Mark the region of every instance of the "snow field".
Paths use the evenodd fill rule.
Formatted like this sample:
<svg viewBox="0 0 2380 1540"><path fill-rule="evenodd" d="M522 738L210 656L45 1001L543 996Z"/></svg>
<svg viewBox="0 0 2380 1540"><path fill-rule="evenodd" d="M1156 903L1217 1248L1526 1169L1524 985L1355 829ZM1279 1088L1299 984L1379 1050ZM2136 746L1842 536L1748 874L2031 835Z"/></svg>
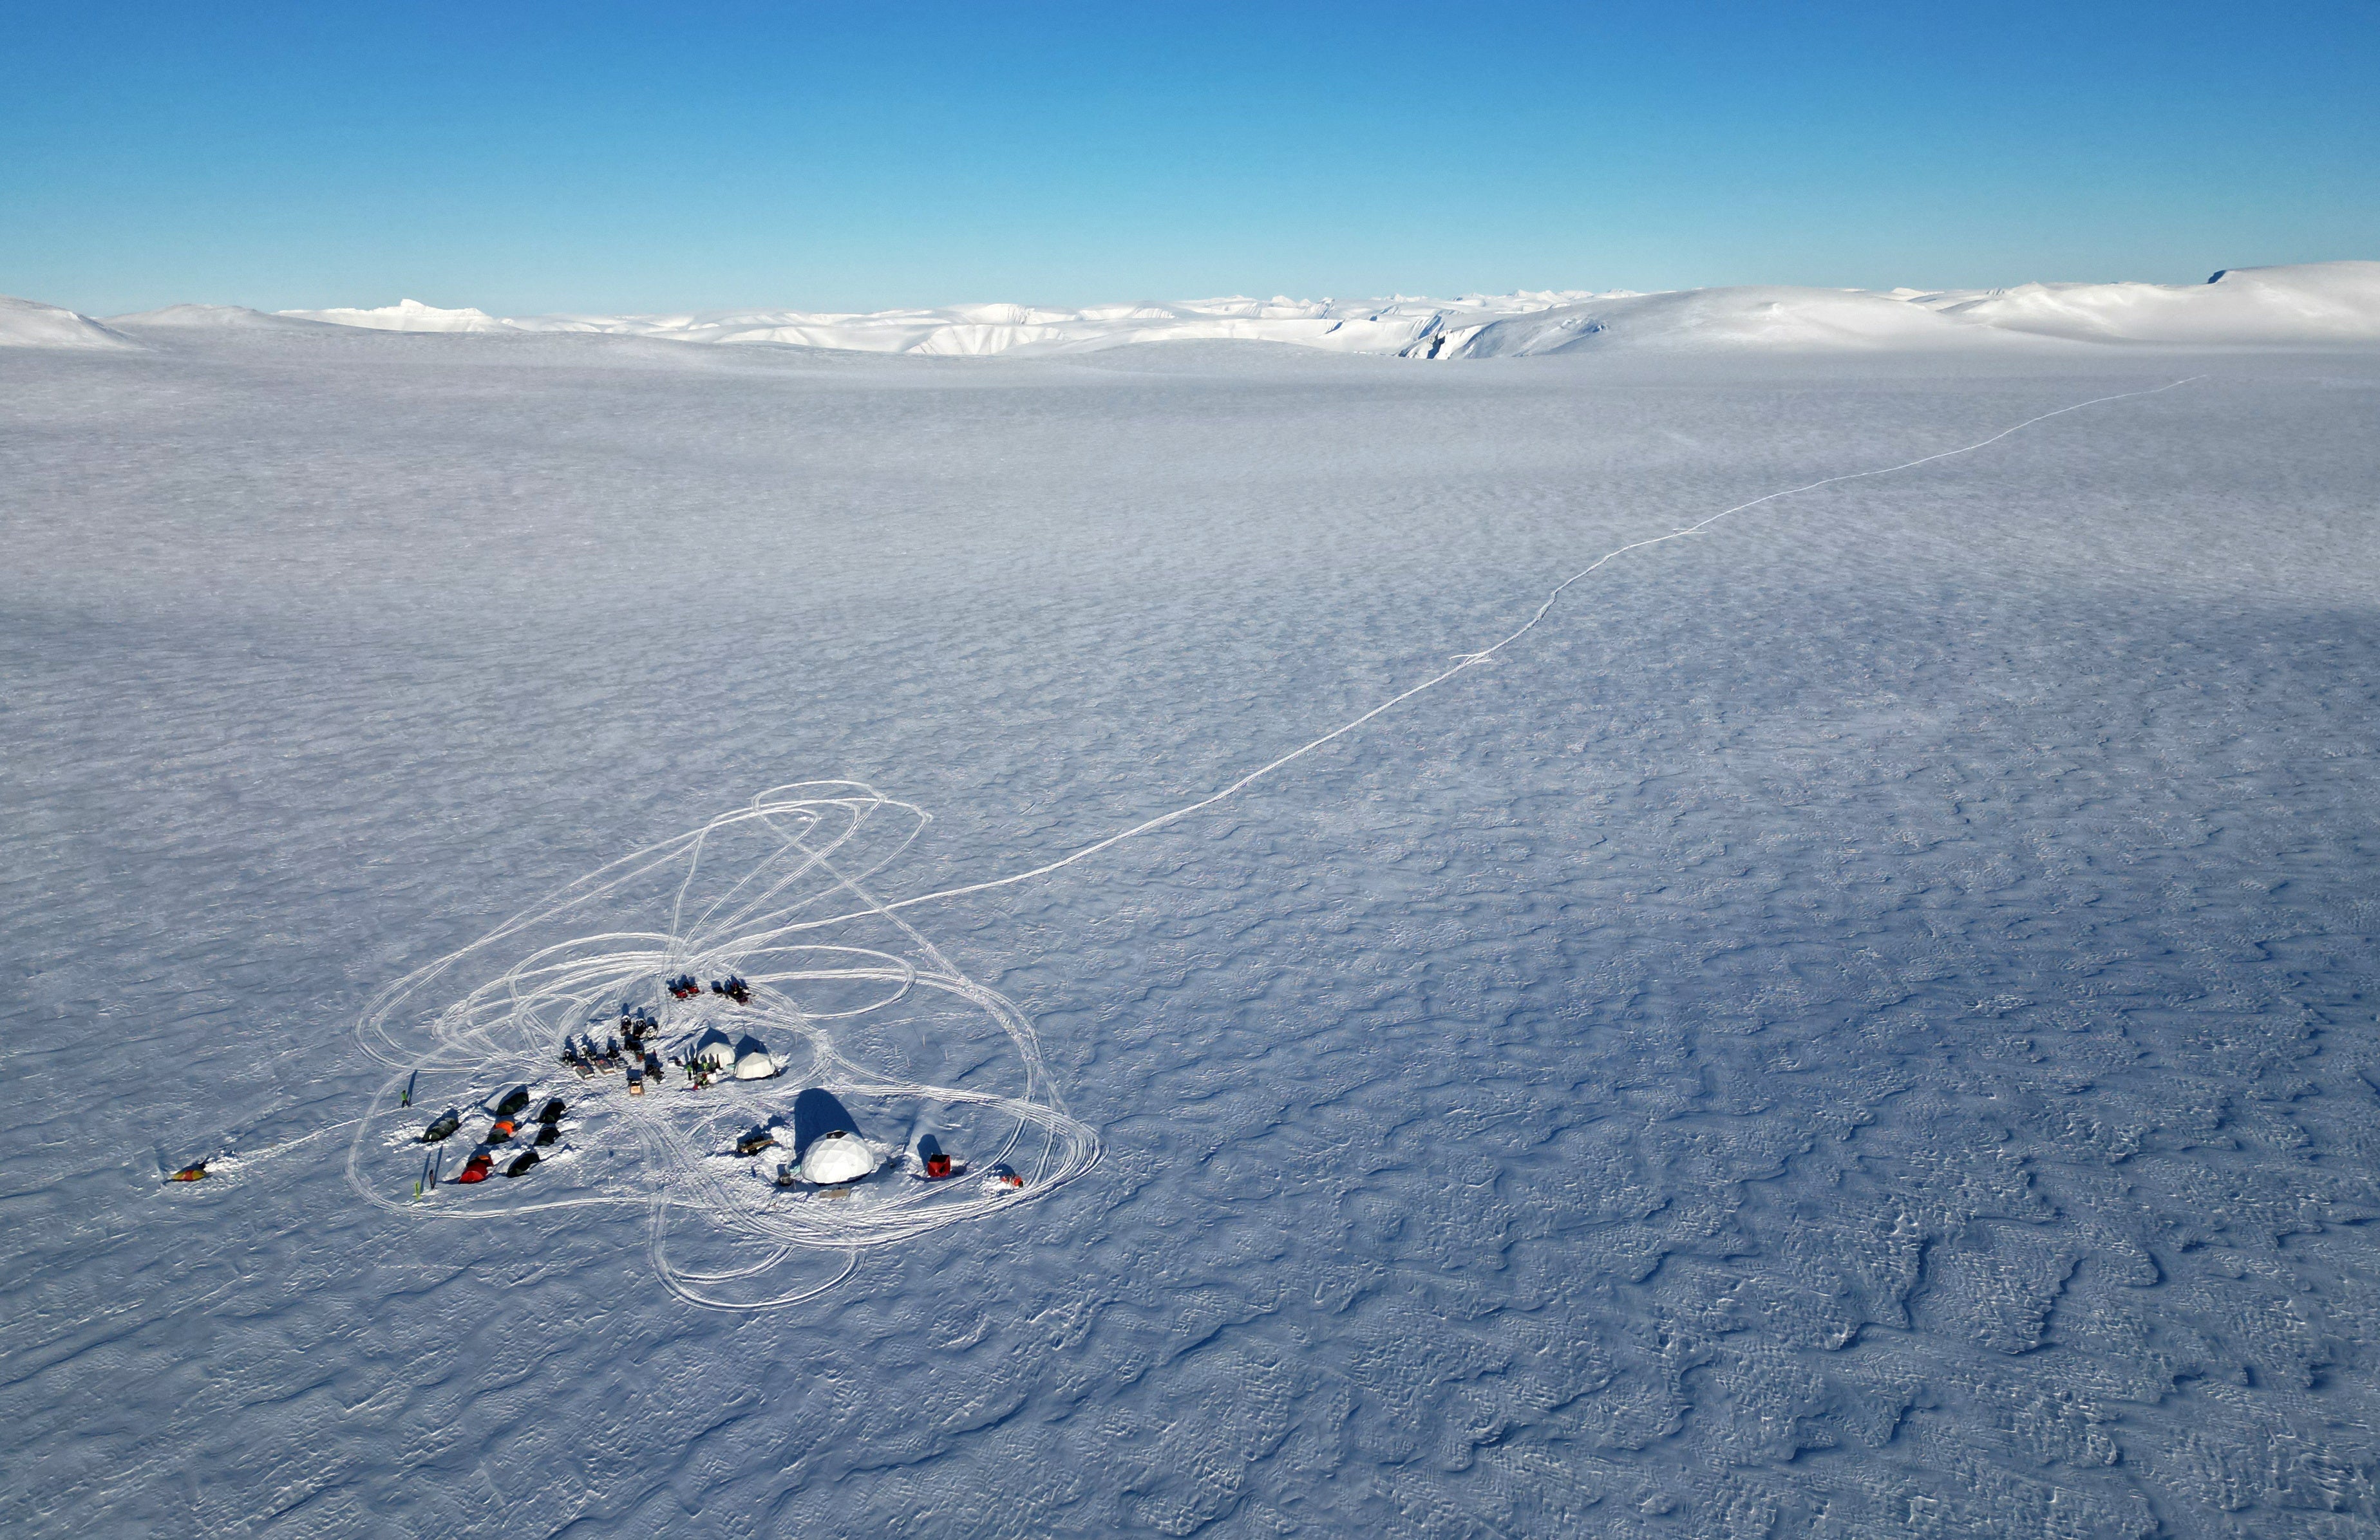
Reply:
<svg viewBox="0 0 2380 1540"><path fill-rule="evenodd" d="M1972 443L1888 467L1852 471L1762 495L1605 553L1562 581L1517 629L1365 712L1195 801L1023 872L884 903L861 886L905 850L926 818L861 784L809 783L761 794L748 809L619 861L473 944L401 980L358 1025L365 1050L398 1071L375 1105L417 1087L421 1074L465 1070L476 1083L534 1074L558 1044L589 1028L600 1035L619 1011L655 1003L662 1013L661 1040L681 1053L716 1022L706 1000L686 1011L653 998L652 980L679 973L747 975L759 999L728 1013L729 1037L758 1030L808 1040L809 1061L791 1067L793 1086L993 1110L1016 1119L1016 1128L985 1164L1004 1163L1026 1130L1038 1126L1044 1142L1017 1197L1046 1192L1097 1164L1098 1135L1057 1106L1031 1026L1010 1001L959 974L895 911L1032 881L1217 806L1280 770L1499 654L1540 625L1568 588L1625 554L1705 531L1719 521L1786 497L1976 452L2049 418L2191 382L2186 380L2052 408ZM804 1197L770 1201L709 1170L701 1156L725 1125L766 1122L791 1097L753 1092L730 1079L690 1122L673 1098L606 1096L641 1142L646 1167L629 1184L650 1192L652 1217L650 1259L674 1293L692 1303L725 1306L693 1285L764 1273L798 1248L856 1247L911 1239L946 1223L981 1217L1011 1195L995 1186L960 1202L956 1184L827 1208ZM880 1012L921 988L974 1003L1008 1035L1025 1068L1021 1098L884 1079L838 1051L822 1020ZM427 1052L402 1040L393 1025L443 978L532 929L583 914L682 868L665 932L606 931L542 946L432 1017ZM750 1269L690 1277L667 1263L662 1243L672 1207L693 1208L724 1229L781 1244ZM762 855L690 916L687 902L710 846L754 824L767 831ZM791 940L794 937L874 918L889 921L928 959L930 973L893 952ZM855 875L838 868L836 855L888 806L916 820L895 846ZM804 1012L784 987L864 980L892 985L890 993L846 1012ZM490 1191L447 1201L447 1210L482 1218L619 1199L617 1194L508 1200ZM399 1207L362 1167L367 1142L380 1128L367 1116L356 1133L347 1174L366 1201ZM763 1310L804 1302L848 1276L820 1285L734 1307Z"/></svg>
<svg viewBox="0 0 2380 1540"><path fill-rule="evenodd" d="M1475 370L1217 344L990 363L680 347L632 338L126 325L146 353L16 353L0 400L13 744L0 907L17 1011L6 1039L0 1525L22 1534L1880 1534L2355 1535L2374 1525L2374 929L2372 360L2357 357L1547 358ZM884 903L1017 873L1203 797L1505 634L1583 561L1778 489L1935 455L2052 408L2193 382L2049 418L1977 453L1815 490L1603 566L1514 647L1215 806L1038 879L899 911L951 965L1023 1013L1100 1163L1039 1198L871 1248L843 1284L773 1312L695 1307L652 1265L710 1301L752 1304L833 1281L852 1254L730 1229L630 1134L660 1115L726 1194L776 1195L727 1149L746 1110L672 1085L632 1104L600 1084L568 1161L492 1191L492 1203L621 1197L462 1224L359 1200L343 1150L394 1071L347 1032L382 989L613 863L794 778L839 773L939 817L864 888ZM1016 1049L977 1002L871 976L772 984L771 1046L804 1059L803 1018L878 1080L1021 1096ZM679 919L683 863L474 952L392 1016L395 1059L433 1056L441 1014L528 959L664 951L747 872L804 858L749 819L710 842ZM944 972L884 916L783 939L822 948L766 971ZM406 1124L382 1115L363 1156L376 1193L409 1194ZM887 806L832 858L864 874L915 819ZM919 1098L852 1097L862 1125L892 1145ZM167 1186L171 1164L230 1146L231 1180ZM498 1081L466 1043L444 1100Z"/></svg>
<svg viewBox="0 0 2380 1540"><path fill-rule="evenodd" d="M999 889L1043 877L1221 804L1265 778L1468 671L1487 663L1542 624L1566 590L1626 554L1705 532L1719 521L1787 497L1871 477L1890 475L1982 450L2043 420L2107 403L2155 394L2192 382L2191 377L2142 390L2095 397L2037 414L1977 442L1892 466L1846 472L1798 486L1771 491L1712 514L1665 534L1649 536L1606 552L1558 584L1523 624L1479 650L1455 654L1453 665L1403 689L1370 709L1250 770L1213 793L1044 864L1008 876L897 900L883 908L887 911Z"/></svg>

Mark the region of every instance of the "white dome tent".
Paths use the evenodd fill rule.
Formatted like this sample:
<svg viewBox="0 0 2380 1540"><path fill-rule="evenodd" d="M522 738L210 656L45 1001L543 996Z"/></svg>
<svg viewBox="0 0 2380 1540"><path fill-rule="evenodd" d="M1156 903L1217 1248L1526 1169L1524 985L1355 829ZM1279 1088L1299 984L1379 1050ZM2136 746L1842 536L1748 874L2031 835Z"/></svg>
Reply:
<svg viewBox="0 0 2380 1540"><path fill-rule="evenodd" d="M873 1150L857 1135L840 1130L822 1134L800 1159L799 1168L804 1179L817 1185L832 1186L857 1181L874 1173L879 1164Z"/></svg>
<svg viewBox="0 0 2380 1540"><path fill-rule="evenodd" d="M876 1152L863 1140L850 1113L832 1093L813 1086L801 1092L795 1103L795 1167L802 1180L820 1186L834 1186L857 1181L874 1173L880 1165Z"/></svg>

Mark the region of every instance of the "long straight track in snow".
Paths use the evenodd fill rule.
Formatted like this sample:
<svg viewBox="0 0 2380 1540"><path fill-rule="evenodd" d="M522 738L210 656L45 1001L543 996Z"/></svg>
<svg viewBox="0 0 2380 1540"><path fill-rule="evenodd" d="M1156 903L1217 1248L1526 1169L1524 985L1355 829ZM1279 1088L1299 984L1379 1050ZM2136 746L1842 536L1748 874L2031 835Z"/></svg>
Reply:
<svg viewBox="0 0 2380 1540"><path fill-rule="evenodd" d="M2199 374L2141 390L2113 394L2067 405L2030 417L1973 443L1888 466L1850 472L1773 491L1714 513L1693 524L1615 547L1555 585L1531 616L1509 634L1477 651L1459 654L1453 665L1398 693L1359 715L1254 769L1213 793L1094 842L1056 859L1009 875L905 898L884 904L886 912L1013 886L1063 869L1122 843L1162 829L1224 802L1293 762L1360 729L1391 710L1485 663L1536 628L1546 619L1567 589L1627 553L1702 533L1720 520L1785 498L1854 480L1887 476L1980 451L2045 420L2098 405L2160 394L2206 377ZM812 923L827 926L868 912L858 911Z"/></svg>

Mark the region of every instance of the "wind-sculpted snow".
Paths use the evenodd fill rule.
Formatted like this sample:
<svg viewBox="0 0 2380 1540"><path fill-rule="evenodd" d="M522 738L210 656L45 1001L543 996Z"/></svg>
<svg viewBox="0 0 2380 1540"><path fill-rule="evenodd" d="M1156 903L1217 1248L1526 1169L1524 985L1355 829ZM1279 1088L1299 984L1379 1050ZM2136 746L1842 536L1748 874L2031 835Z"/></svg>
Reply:
<svg viewBox="0 0 2380 1540"><path fill-rule="evenodd" d="M138 346L126 336L89 318L63 309L22 299L0 297L0 347L92 350L131 349Z"/></svg>
<svg viewBox="0 0 2380 1540"><path fill-rule="evenodd" d="M2367 345L2380 340L2380 261L2341 261L2220 272L2204 285L2031 284L2009 290L1875 292L1779 286L1727 287L1656 293L1528 292L1444 300L1407 297L1358 301L1232 298L1062 309L1001 303L856 315L776 311L639 316L558 316L499 319L474 309L443 309L408 299L390 308L284 312L349 326L422 332L580 332L709 343L763 344L923 356L1064 355L1132 345L1224 340L1273 342L1338 351L1451 360L1606 349L1803 351L2040 350L2047 341L2244 346Z"/></svg>
<svg viewBox="0 0 2380 1540"><path fill-rule="evenodd" d="M2221 272L2204 285L2096 284L2028 285L2010 290L1871 293L1769 287L1742 287L1600 297L1482 323L1448 340L1436 357L1488 358L1629 347L1685 350L1926 352L2038 349L2059 343L2255 346L2368 346L2380 341L2380 261L2346 261Z"/></svg>
<svg viewBox="0 0 2380 1540"><path fill-rule="evenodd" d="M1775 287L1742 287L1609 297L1488 322L1451 334L1439 358L1485 358L1626 348L1695 350L1847 351L2036 350L2045 346L2039 338L1999 330L1888 296Z"/></svg>
<svg viewBox="0 0 2380 1540"><path fill-rule="evenodd" d="M158 328L177 331L190 329L220 330L226 329L301 332L342 323L269 314L243 307L202 304L180 304L114 318L111 324L139 329ZM404 328L386 327L373 329L400 330Z"/></svg>
<svg viewBox="0 0 2380 1540"><path fill-rule="evenodd" d="M1979 321L2009 331L2084 340L2234 346L2380 343L2380 261L2340 261L2284 267L2229 270L2216 273L2204 285L2032 284L2003 291L1913 296L1913 302L1949 317Z"/></svg>
<svg viewBox="0 0 2380 1540"><path fill-rule="evenodd" d="M1590 348L1466 368L1211 342L985 362L590 334L431 334L188 314L120 322L139 350L17 350L0 364L0 637L10 660L0 923L10 1030L0 1037L0 1532L14 1535L862 1535L2358 1536L2380 1532L2380 978L2375 358L2346 348L2257 354L2047 343L1976 351ZM733 1152L821 1082L880 1155L931 1134L969 1170L938 1187L896 1163L834 1197ZM627 1006L657 1015L665 1055L712 1030L763 1038L780 1076L693 1086L564 1069L553 1039ZM570 1104L528 1174L411 1194L433 1147L450 1181L484 1113L442 1147L411 1141L508 1083ZM749 1000L659 992L686 970L750 982ZM1036 1185L998 1198L978 1179L1003 1158Z"/></svg>
<svg viewBox="0 0 2380 1540"><path fill-rule="evenodd" d="M963 975L868 887L913 839L925 816L855 782L780 787L686 835L625 856L507 921L479 941L407 976L372 1004L358 1027L365 1051L397 1072L356 1129L346 1170L363 1198L406 1216L515 1221L524 1215L593 1203L650 1208L651 1263L674 1293L695 1304L750 1310L794 1304L846 1278L861 1249L905 1241L1047 1194L1096 1164L1097 1134L1062 1110L1029 1022L1008 1000ZM403 1188L424 1164L419 1134L441 1108L468 1108L521 1083L570 1100L575 1141L542 1162L537 1182L512 1189ZM778 1159L792 1144L795 1094L817 1086L860 1104L862 1128L893 1134L879 1181L832 1194L790 1191L728 1148L747 1131L773 1132ZM779 1077L676 1088L556 1075L557 1049L583 1036L617 1041L617 1022L631 1010L659 1017L652 1052L682 1060L710 1031L781 1049ZM759 1257L726 1272L691 1274L668 1259L667 1232L692 1219L762 1246ZM1019 1186L927 1180L903 1164L920 1133L973 1151L983 1170L1014 1162ZM751 998L673 998L660 984L678 976L741 978ZM930 1063L965 1071L965 1085L919 1084L870 1061L878 1055L905 1069ZM819 1250L844 1255L825 1280L783 1281ZM439 1009L423 1006L506 958L510 963ZM432 1154L432 1169L460 1166Z"/></svg>
<svg viewBox="0 0 2380 1540"><path fill-rule="evenodd" d="M774 311L639 316L563 315L498 320L473 309L443 309L410 299L382 309L283 312L289 316L375 329L434 332L554 332L648 336L685 342L785 345L850 351L941 357L1063 354L1164 342L1255 341L1294 344L1330 351L1392 354L1428 345L1450 326L1467 326L1498 315L1533 312L1581 295L1526 293L1450 301L1400 297L1352 302L1233 298L1099 306L1075 310L995 303L861 314Z"/></svg>

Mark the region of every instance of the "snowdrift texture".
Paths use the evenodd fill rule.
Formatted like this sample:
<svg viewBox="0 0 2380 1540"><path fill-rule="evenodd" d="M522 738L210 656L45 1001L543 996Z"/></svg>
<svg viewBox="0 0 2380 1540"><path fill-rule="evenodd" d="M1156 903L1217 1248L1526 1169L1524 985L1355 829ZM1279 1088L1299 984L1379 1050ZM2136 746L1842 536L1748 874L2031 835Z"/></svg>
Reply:
<svg viewBox="0 0 2380 1540"><path fill-rule="evenodd" d="M2204 286L2180 287L2139 284L2093 285L2034 285L1978 296L1951 293L1913 297L1913 302L1949 317L1976 321L2007 330L2084 340L2245 346L2380 340L2380 262L2341 262L2220 272Z"/></svg>
<svg viewBox="0 0 2380 1540"><path fill-rule="evenodd" d="M1530 293L1446 301L1409 298L1358 302L1229 299L1050 310L1002 304L861 315L784 312L627 317L557 316L501 320L476 309L440 309L411 300L381 309L285 312L345 325L400 331L608 333L698 342L771 343L857 351L948 356L1071 353L1148 342L1253 339L1342 351L1446 358L1503 357L1615 347L1756 347L1779 350L2003 348L2031 340L2249 346L2357 345L2380 341L2380 261L2343 261L2221 272L2205 285L2035 284L2010 290L1876 293L1780 287L1724 288L1644 295Z"/></svg>
<svg viewBox="0 0 2380 1540"><path fill-rule="evenodd" d="M2361 1536L2380 1530L2380 947L2375 354L2044 346L1982 352L1615 350L1493 369L1197 344L1002 364L549 335L124 322L141 353L19 349L0 361L11 773L0 787L6 1117L0 1119L0 1531L13 1536L941 1535ZM840 809L885 797L848 870L700 861L699 876L487 946L392 1026L510 1029L570 971L741 941L735 904L854 902L782 979L785 1094L833 1052L891 1083L1032 1100L999 1000L1029 1022L1047 1088L1099 1142L1095 1166L1014 1206L965 1181L966 1217L856 1252L777 1226L729 1119L674 1077L606 1125L577 1104L550 1165L414 1204L384 1065L356 1035L390 990L606 865L830 777ZM1000 1158L1008 1122L857 1091L843 1097L870 1138ZM1443 681L1211 806L1027 879L983 888L1207 796L1430 678ZM411 1117L473 1103L507 1079L475 1058L425 1072ZM624 1119L684 1117L654 1165ZM1622 547L1494 656L1558 583Z"/></svg>
<svg viewBox="0 0 2380 1540"><path fill-rule="evenodd" d="M242 307L200 304L181 304L149 311L112 318L111 324L119 327L204 328L293 331L320 328L325 322L271 314Z"/></svg>
<svg viewBox="0 0 2380 1540"><path fill-rule="evenodd" d="M139 346L119 333L78 313L37 302L0 296L0 347L103 350L129 349Z"/></svg>

